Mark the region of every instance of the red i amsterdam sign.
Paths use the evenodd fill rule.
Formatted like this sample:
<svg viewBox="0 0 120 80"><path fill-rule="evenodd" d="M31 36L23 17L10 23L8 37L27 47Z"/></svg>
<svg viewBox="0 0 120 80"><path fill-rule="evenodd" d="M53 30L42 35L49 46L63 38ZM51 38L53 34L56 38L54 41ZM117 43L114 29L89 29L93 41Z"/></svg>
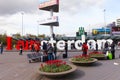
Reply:
<svg viewBox="0 0 120 80"><path fill-rule="evenodd" d="M35 49L36 50L41 48L39 48L40 46L40 41L32 40L28 40L30 41L26 40L26 41L22 40L18 40L16 44L15 43L15 47L18 51L19 50L21 45L22 45L24 51L25 50L31 50L32 46L31 48L31 45L34 45ZM12 37L7 37L7 41L6 39L7 43L6 51L7 50L12 50Z"/></svg>

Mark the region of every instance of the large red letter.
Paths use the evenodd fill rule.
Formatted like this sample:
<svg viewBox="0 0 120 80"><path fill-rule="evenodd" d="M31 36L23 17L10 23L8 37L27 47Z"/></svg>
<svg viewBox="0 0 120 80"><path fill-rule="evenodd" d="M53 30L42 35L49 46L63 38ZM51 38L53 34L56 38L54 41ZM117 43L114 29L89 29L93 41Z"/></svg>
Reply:
<svg viewBox="0 0 120 80"><path fill-rule="evenodd" d="M6 51L7 50L12 50L12 37L8 36L6 37L7 43Z"/></svg>
<svg viewBox="0 0 120 80"><path fill-rule="evenodd" d="M28 44L29 44L28 40L24 41L26 42L25 45L24 50L28 50L29 49Z"/></svg>

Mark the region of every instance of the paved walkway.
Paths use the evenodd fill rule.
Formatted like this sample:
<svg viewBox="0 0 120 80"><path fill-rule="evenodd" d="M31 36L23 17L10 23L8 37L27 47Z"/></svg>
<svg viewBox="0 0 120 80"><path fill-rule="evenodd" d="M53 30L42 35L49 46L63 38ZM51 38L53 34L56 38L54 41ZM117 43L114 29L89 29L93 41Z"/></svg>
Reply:
<svg viewBox="0 0 120 80"><path fill-rule="evenodd" d="M5 52L1 55L0 53L0 80L120 80L120 67L119 63L120 65L120 60L118 56L120 53L120 51L116 51L116 59L112 60L103 60L99 61L95 64L92 66L85 67L83 66L77 66L78 68L75 72L71 73L70 74L63 77L55 78L48 78L44 76L42 76L37 73L38 67L39 67L41 62L33 63L28 63L28 61L26 55L27 53L31 53L29 52L24 52L24 54L22 55L18 55L18 52ZM81 54L81 52L69 52L69 58L75 55ZM59 57L59 59L62 59L68 62L69 63L71 63L67 60L69 59L63 59L62 56L61 54Z"/></svg>

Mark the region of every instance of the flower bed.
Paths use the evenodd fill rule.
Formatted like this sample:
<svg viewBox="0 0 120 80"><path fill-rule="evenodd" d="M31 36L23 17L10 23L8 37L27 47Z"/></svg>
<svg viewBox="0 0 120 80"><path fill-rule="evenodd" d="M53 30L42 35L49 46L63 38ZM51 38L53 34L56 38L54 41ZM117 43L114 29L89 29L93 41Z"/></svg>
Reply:
<svg viewBox="0 0 120 80"><path fill-rule="evenodd" d="M52 61L48 61L47 60L46 65L41 64L41 66L40 71L47 72L52 72L53 73L66 71L71 69L71 66L67 65L66 62L65 62L61 60L50 60Z"/></svg>
<svg viewBox="0 0 120 80"><path fill-rule="evenodd" d="M73 62L71 63L76 63L80 65L89 65L97 61L97 59L93 58L92 58L89 56L88 55L86 56L78 55L80 56L76 56L74 57L69 59L69 61Z"/></svg>
<svg viewBox="0 0 120 80"><path fill-rule="evenodd" d="M50 75L54 76L53 75L57 76L58 75L62 75L72 72L76 70L76 66L69 64L68 64L65 62L61 60L53 60L45 62L45 64L41 64L39 69L39 73L42 75L52 76Z"/></svg>
<svg viewBox="0 0 120 80"><path fill-rule="evenodd" d="M94 52L89 53L90 57L98 59L105 59L105 55L101 52L94 51Z"/></svg>

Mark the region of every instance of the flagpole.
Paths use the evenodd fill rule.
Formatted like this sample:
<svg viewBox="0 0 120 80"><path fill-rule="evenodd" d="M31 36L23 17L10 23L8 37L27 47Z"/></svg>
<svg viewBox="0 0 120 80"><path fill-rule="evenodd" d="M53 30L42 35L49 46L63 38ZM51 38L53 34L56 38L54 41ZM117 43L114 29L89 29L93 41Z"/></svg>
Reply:
<svg viewBox="0 0 120 80"><path fill-rule="evenodd" d="M22 37L23 35L23 17L24 13L22 12L21 11L22 19Z"/></svg>
<svg viewBox="0 0 120 80"><path fill-rule="evenodd" d="M104 11L104 23L105 33L105 37L106 35L106 18L105 14L106 10L104 9L103 13Z"/></svg>

